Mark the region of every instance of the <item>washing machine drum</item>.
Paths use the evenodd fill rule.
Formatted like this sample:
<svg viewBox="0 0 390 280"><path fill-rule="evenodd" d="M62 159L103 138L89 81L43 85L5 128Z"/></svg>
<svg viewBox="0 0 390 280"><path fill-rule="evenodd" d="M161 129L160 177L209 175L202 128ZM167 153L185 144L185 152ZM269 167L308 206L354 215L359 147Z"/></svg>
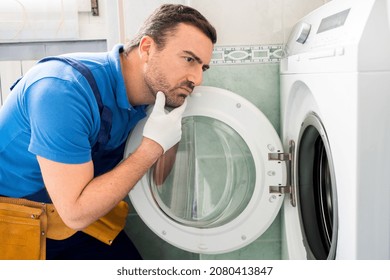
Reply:
<svg viewBox="0 0 390 280"><path fill-rule="evenodd" d="M269 154L282 152L282 146L279 137L267 118L252 104L235 93L219 88L201 86L196 88L189 99L182 121L182 138L179 144L162 156L129 193L132 204L141 218L151 230L167 242L179 248L196 253L224 253L244 247L260 236L271 224L280 209L284 195L269 193L270 186L279 186L286 183L286 167L281 162L268 160ZM126 144L125 157L132 153L141 142L146 117L135 127Z"/></svg>

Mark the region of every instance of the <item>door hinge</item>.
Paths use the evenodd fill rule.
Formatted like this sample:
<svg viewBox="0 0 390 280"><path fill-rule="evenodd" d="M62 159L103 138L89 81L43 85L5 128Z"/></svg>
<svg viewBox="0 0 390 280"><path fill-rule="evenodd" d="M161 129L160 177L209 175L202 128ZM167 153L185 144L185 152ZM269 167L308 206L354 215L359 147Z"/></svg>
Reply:
<svg viewBox="0 0 390 280"><path fill-rule="evenodd" d="M271 192L269 193L286 194L290 194L292 193L292 189L291 186L270 186L269 191Z"/></svg>
<svg viewBox="0 0 390 280"><path fill-rule="evenodd" d="M290 202L293 207L296 207L296 197L294 179L294 170L295 148L295 143L292 139L289 143L289 153L268 153L268 159L274 161L282 161L286 162L287 172L287 179L286 186L279 185L277 186L269 186L269 193L286 194L290 194Z"/></svg>

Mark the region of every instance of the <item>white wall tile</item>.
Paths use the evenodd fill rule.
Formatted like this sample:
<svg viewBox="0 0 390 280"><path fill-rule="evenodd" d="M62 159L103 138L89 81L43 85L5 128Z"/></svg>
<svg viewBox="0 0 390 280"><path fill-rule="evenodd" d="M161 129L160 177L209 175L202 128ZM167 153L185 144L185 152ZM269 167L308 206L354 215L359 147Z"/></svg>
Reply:
<svg viewBox="0 0 390 280"><path fill-rule="evenodd" d="M282 0L250 0L232 1L216 0L212 1L206 0L192 0L190 5L203 13L217 29L218 35L218 45L234 45L271 44L280 43L283 37L281 16L282 18Z"/></svg>
<svg viewBox="0 0 390 280"><path fill-rule="evenodd" d="M293 25L302 17L311 11L329 1L330 0L239 0L235 1L217 0L173 0L169 1L159 0L150 0L146 1L138 0L118 0L123 2L123 11L125 39L130 39L136 34L139 28L147 17L152 13L155 8L164 3L168 3L183 4L191 6L199 10L215 27L218 33L218 40L217 45L250 45L281 44L286 41Z"/></svg>
<svg viewBox="0 0 390 280"><path fill-rule="evenodd" d="M148 1L140 0L123 0L123 8L125 32L125 36L126 40L132 39L136 34L138 30L149 15L158 7L163 4L169 3L178 4L187 4L187 0L172 0L168 1L160 0L146 0Z"/></svg>
<svg viewBox="0 0 390 280"><path fill-rule="evenodd" d="M244 0L236 1L214 0L190 0L190 5L202 12L216 28L218 32L218 40L217 45L249 45L280 44L285 42L294 24L302 17L330 0Z"/></svg>

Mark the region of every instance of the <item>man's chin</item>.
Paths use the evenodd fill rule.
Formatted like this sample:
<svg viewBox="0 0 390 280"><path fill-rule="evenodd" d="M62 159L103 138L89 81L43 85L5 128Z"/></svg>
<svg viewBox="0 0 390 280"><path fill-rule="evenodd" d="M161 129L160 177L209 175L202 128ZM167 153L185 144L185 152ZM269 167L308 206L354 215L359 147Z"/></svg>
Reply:
<svg viewBox="0 0 390 280"><path fill-rule="evenodd" d="M181 106L184 102L187 97L187 95L183 95L185 94L178 96L174 99L176 100L167 100L166 102L166 106L172 108L176 108Z"/></svg>

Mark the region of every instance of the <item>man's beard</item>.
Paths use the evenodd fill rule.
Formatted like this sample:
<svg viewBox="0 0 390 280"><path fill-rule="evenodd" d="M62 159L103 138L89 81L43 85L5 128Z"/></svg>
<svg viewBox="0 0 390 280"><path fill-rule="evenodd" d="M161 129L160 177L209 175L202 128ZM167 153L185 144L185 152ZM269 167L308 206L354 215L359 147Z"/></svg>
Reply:
<svg viewBox="0 0 390 280"><path fill-rule="evenodd" d="M147 86L152 96L156 96L157 92L161 91L165 94L166 100L166 106L175 108L181 106L188 95L193 91L194 87L193 83L189 81L184 81L171 88L164 74L157 68L153 68L155 71L147 70L144 77Z"/></svg>

